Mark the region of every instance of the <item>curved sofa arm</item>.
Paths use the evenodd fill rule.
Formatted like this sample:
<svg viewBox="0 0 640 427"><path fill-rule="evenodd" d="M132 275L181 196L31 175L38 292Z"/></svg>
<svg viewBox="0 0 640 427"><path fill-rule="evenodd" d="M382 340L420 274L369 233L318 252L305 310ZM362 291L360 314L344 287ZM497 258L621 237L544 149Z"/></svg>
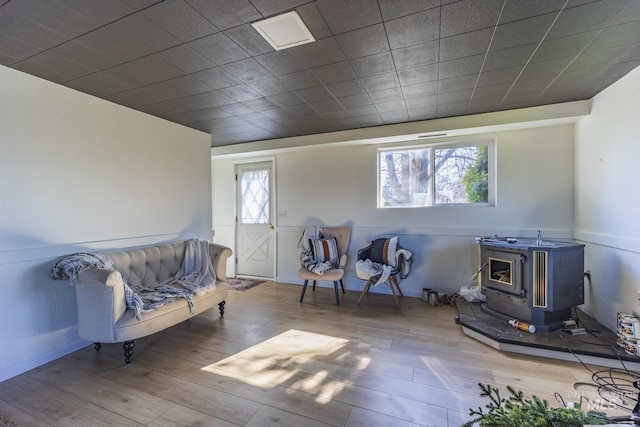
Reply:
<svg viewBox="0 0 640 427"><path fill-rule="evenodd" d="M91 268L79 274L75 285L78 313L79 336L84 339L96 342L114 342L115 338L114 331L114 326L126 311L126 307L122 277L118 271L96 268Z"/></svg>
<svg viewBox="0 0 640 427"><path fill-rule="evenodd" d="M227 277L226 274L227 264L227 260L233 253L231 249L225 246L219 244L213 243L209 243L209 250L211 259L214 269L216 275L216 279L222 281L226 281Z"/></svg>

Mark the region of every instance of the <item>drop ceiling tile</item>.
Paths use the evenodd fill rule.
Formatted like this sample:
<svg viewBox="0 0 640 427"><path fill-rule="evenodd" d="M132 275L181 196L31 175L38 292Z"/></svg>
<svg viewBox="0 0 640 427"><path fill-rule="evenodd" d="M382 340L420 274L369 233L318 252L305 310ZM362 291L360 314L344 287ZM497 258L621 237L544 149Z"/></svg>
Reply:
<svg viewBox="0 0 640 427"><path fill-rule="evenodd" d="M336 98L354 95L364 93L363 87L359 80L354 79L341 82L333 83L326 85L326 87L331 93Z"/></svg>
<svg viewBox="0 0 640 427"><path fill-rule="evenodd" d="M218 65L222 65L247 58L250 56L246 52L223 33L216 33L209 36L188 43L188 45L201 54L214 62Z"/></svg>
<svg viewBox="0 0 640 427"><path fill-rule="evenodd" d="M406 111L406 106L404 100L396 100L392 101L380 103L376 103L375 106L379 113L383 113L388 112L401 110L402 111Z"/></svg>
<svg viewBox="0 0 640 427"><path fill-rule="evenodd" d="M403 86L402 89L405 99L418 98L434 95L438 94L438 85L436 81L430 82L407 86Z"/></svg>
<svg viewBox="0 0 640 427"><path fill-rule="evenodd" d="M404 109L396 109L398 110L393 110L386 112L380 111L380 115L385 124L401 123L409 120L408 112Z"/></svg>
<svg viewBox="0 0 640 427"><path fill-rule="evenodd" d="M318 86L312 88L302 89L295 92L300 98L307 102L321 101L322 100L333 99L333 96L326 87L322 86Z"/></svg>
<svg viewBox="0 0 640 427"><path fill-rule="evenodd" d="M385 22L385 28L389 39L389 43L392 49L397 49L408 46L431 41L438 39L440 32L440 11L437 9L433 9L393 20Z"/></svg>
<svg viewBox="0 0 640 427"><path fill-rule="evenodd" d="M70 81L66 85L80 91L86 91L98 97L103 97L135 89L139 86L124 73L122 69L115 69L111 68L103 71L98 72ZM154 102L158 102L164 99L158 97L153 97Z"/></svg>
<svg viewBox="0 0 640 427"><path fill-rule="evenodd" d="M32 25L36 24L41 31L48 31L63 36L65 40L76 37L86 32L90 31L93 27L93 21L87 17L73 10L58 2L50 2L44 7L43 2L38 0L24 0L17 2L5 2L2 6L2 14L8 13L21 16Z"/></svg>
<svg viewBox="0 0 640 427"><path fill-rule="evenodd" d="M484 86L489 86L506 83L510 83L516 80L523 70L524 68L520 66L513 67L489 71L483 71L478 79L477 76L465 76L447 80L448 81L454 81L461 79L477 80L477 85L481 87ZM460 89L469 88L469 84L462 84ZM450 85L449 87L455 91L454 86Z"/></svg>
<svg viewBox="0 0 640 427"><path fill-rule="evenodd" d="M496 30L490 49L492 51L522 46L530 44L538 44L540 40L544 37L547 31L552 24L555 16L552 14L538 16L520 21L499 25Z"/></svg>
<svg viewBox="0 0 640 427"><path fill-rule="evenodd" d="M229 97L239 102L247 101L253 99L262 97L262 95L256 91L245 85L238 85L221 89L220 88L220 92Z"/></svg>
<svg viewBox="0 0 640 427"><path fill-rule="evenodd" d="M117 1L89 0L56 0L56 3L62 4L67 8L76 12L92 22L92 27L96 28L104 25L124 17L134 12L136 9L123 2Z"/></svg>
<svg viewBox="0 0 640 427"><path fill-rule="evenodd" d="M479 73L483 63L484 55L476 55L474 56L439 63L439 78L444 79Z"/></svg>
<svg viewBox="0 0 640 427"><path fill-rule="evenodd" d="M95 72L101 69L112 66L115 62L109 58L106 58L91 50L75 42L68 42L33 56L14 65L13 68L38 76L45 79L59 83L64 83L84 76Z"/></svg>
<svg viewBox="0 0 640 427"><path fill-rule="evenodd" d="M306 65L302 63L292 48L290 49L275 51L257 56L254 58L270 72L276 76L298 72L307 69Z"/></svg>
<svg viewBox="0 0 640 427"><path fill-rule="evenodd" d="M541 15L550 14L557 14L557 12L561 10L564 4L563 2L545 1L527 1L525 2L505 2L503 11L502 11L499 24L503 24L515 21L523 20L529 18Z"/></svg>
<svg viewBox="0 0 640 427"><path fill-rule="evenodd" d="M265 68L252 58L247 58L239 61L224 65L222 68L228 73L241 81L245 82L273 77Z"/></svg>
<svg viewBox="0 0 640 427"><path fill-rule="evenodd" d="M203 16L195 10L185 0L168 0L158 3L140 12L148 19L164 29L182 42L186 42L218 32L220 30Z"/></svg>
<svg viewBox="0 0 640 427"><path fill-rule="evenodd" d="M274 95L267 97L278 105L282 107L288 107L286 106L296 105L304 103L304 102L296 93L292 92L288 92L280 94Z"/></svg>
<svg viewBox="0 0 640 427"><path fill-rule="evenodd" d="M318 9L315 2L310 2L295 9L299 16L316 40L332 36L332 33L327 24L324 18Z"/></svg>
<svg viewBox="0 0 640 427"><path fill-rule="evenodd" d="M240 26L229 29L224 32L229 38L241 47L252 56L254 56L274 51L269 43L261 36L251 24L245 24Z"/></svg>
<svg viewBox="0 0 640 427"><path fill-rule="evenodd" d="M239 85L241 82L223 69L223 67L215 67L209 69L203 70L199 72L190 74L195 78L208 85L212 89L222 89L228 87Z"/></svg>
<svg viewBox="0 0 640 427"><path fill-rule="evenodd" d="M436 118L437 112L437 108L434 106L429 106L425 107L419 107L411 109L408 109L408 113L411 120L415 121L426 120Z"/></svg>
<svg viewBox="0 0 640 427"><path fill-rule="evenodd" d="M379 113L373 104L355 106L347 108L347 110L351 116L357 117L358 116L366 116L375 115Z"/></svg>
<svg viewBox="0 0 640 427"><path fill-rule="evenodd" d="M617 13L621 11L626 4L625 2L610 0L593 2L578 6L565 8L560 14L557 20L549 32L547 37L552 39L580 33L593 30L600 30L605 25L607 21L613 18Z"/></svg>
<svg viewBox="0 0 640 427"><path fill-rule="evenodd" d="M141 10L146 8L157 2L157 0L120 0L124 3L125 3L135 10Z"/></svg>
<svg viewBox="0 0 640 427"><path fill-rule="evenodd" d="M350 63L358 77L363 77L395 71L395 66L391 52L386 52L377 54L350 60Z"/></svg>
<svg viewBox="0 0 640 427"><path fill-rule="evenodd" d="M177 77L185 74L185 72L155 56L147 56L127 63L122 65L117 66L112 69L119 72L123 78L129 78L138 86L142 86Z"/></svg>
<svg viewBox="0 0 640 427"><path fill-rule="evenodd" d="M164 50L153 55L155 56L187 73L193 73L214 67L217 65L211 60L202 55L187 45L183 44L175 47Z"/></svg>
<svg viewBox="0 0 640 427"><path fill-rule="evenodd" d="M529 63L522 72L519 78L526 79L535 78L543 76L554 75L558 75L564 71L564 70L574 58L573 56L563 57L550 60L533 63Z"/></svg>
<svg viewBox="0 0 640 427"><path fill-rule="evenodd" d="M174 114L168 117L170 120L185 124L193 124L199 122L207 121L213 119L211 115L210 109L203 109Z"/></svg>
<svg viewBox="0 0 640 427"><path fill-rule="evenodd" d="M0 64L7 66L10 66L22 60L30 57L42 51L40 48L25 42L21 40L15 39L9 36L2 36L0 32ZM0 17L0 29L2 25L2 17Z"/></svg>
<svg viewBox="0 0 640 427"><path fill-rule="evenodd" d="M344 109L339 110L331 111L321 113L323 118L330 121L333 121L345 118L350 117L350 116L349 112Z"/></svg>
<svg viewBox="0 0 640 427"><path fill-rule="evenodd" d="M537 43L528 45L488 52L483 67L483 71L497 70L517 66L523 67L531 58L537 47Z"/></svg>
<svg viewBox="0 0 640 427"><path fill-rule="evenodd" d="M247 122L259 126L263 129L270 129L274 128L273 121L258 112L254 112L238 116ZM264 110L267 111L269 110Z"/></svg>
<svg viewBox="0 0 640 427"><path fill-rule="evenodd" d="M311 71L307 70L283 75L281 75L277 78L290 90L296 90L308 88L317 86L321 85L320 81L316 77Z"/></svg>
<svg viewBox="0 0 640 427"><path fill-rule="evenodd" d="M373 104L370 98L367 94L359 94L355 95L340 97L338 99L345 108L351 108L364 106Z"/></svg>
<svg viewBox="0 0 640 427"><path fill-rule="evenodd" d="M175 99L197 94L211 91L212 87L190 75L186 75L144 87L158 94L162 101Z"/></svg>
<svg viewBox="0 0 640 427"><path fill-rule="evenodd" d="M382 22L382 18L376 0L352 0L348 1L338 0L317 0L316 4L334 35L361 28Z"/></svg>
<svg viewBox="0 0 640 427"><path fill-rule="evenodd" d="M502 99L507 93L511 86L509 82L508 84L495 85L491 86L477 87L474 90L473 94L472 101L476 101L486 99L491 99L494 103L496 98ZM478 101L473 105L479 106Z"/></svg>
<svg viewBox="0 0 640 427"><path fill-rule="evenodd" d="M448 37L440 39L440 61L446 61L473 55L486 53L490 45L493 34L493 28L490 28Z"/></svg>
<svg viewBox="0 0 640 427"><path fill-rule="evenodd" d="M322 83L326 85L327 84L355 79L356 75L348 61L343 61L337 63L315 68L311 71L318 79Z"/></svg>
<svg viewBox="0 0 640 427"><path fill-rule="evenodd" d="M435 107L438 102L438 95L431 95L423 97L413 98L405 100L405 105L409 110L422 108L427 107Z"/></svg>
<svg viewBox="0 0 640 427"><path fill-rule="evenodd" d="M326 112L339 110L343 110L344 108L341 103L334 99L328 99L330 100L316 101L309 104L316 111L322 113Z"/></svg>
<svg viewBox="0 0 640 427"><path fill-rule="evenodd" d="M429 9L440 7L440 0L380 0L379 3L381 12L384 19L386 21L423 11Z"/></svg>
<svg viewBox="0 0 640 427"><path fill-rule="evenodd" d="M275 122L276 124L280 126L284 126L283 120L291 116L290 115L289 113L284 111L282 107L280 109L261 112L261 114Z"/></svg>
<svg viewBox="0 0 640 427"><path fill-rule="evenodd" d="M307 115L311 115L316 118L317 112L308 104L300 104L298 105L290 106L281 108L291 117L296 117L296 121L295 119L294 122L299 123L304 120L297 117ZM317 116L319 118L321 116Z"/></svg>
<svg viewBox="0 0 640 427"><path fill-rule="evenodd" d="M443 94L438 94L438 104L448 104L462 102L468 102L471 98L472 94L472 90L462 90L462 91L442 93Z"/></svg>
<svg viewBox="0 0 640 427"><path fill-rule="evenodd" d="M270 0L251 0L251 4L264 16L267 17L291 10L308 2L308 0L280 0L276 1Z"/></svg>
<svg viewBox="0 0 640 427"><path fill-rule="evenodd" d="M464 0L443 6L441 9L442 17L442 23L441 36L446 37L471 31L487 28L491 28L497 24L503 4L503 0L486 0L482 1L472 0Z"/></svg>
<svg viewBox="0 0 640 427"><path fill-rule="evenodd" d="M105 54L123 62L154 53L180 44L179 40L155 24L138 14L133 14L83 35L75 40Z"/></svg>
<svg viewBox="0 0 640 427"><path fill-rule="evenodd" d="M627 47L640 42L640 21L636 21L627 23L604 29L600 32L595 40L587 47L586 51L594 51L604 49L608 49L621 46ZM638 9L640 9L640 4L638 4Z"/></svg>
<svg viewBox="0 0 640 427"><path fill-rule="evenodd" d="M260 14L248 0L188 0L190 5L194 8L219 29L224 30L240 25L252 22L264 17Z"/></svg>
<svg viewBox="0 0 640 427"><path fill-rule="evenodd" d="M398 87L395 88L393 88L376 91L368 92L368 96L369 95L374 104L378 104L382 103L395 101L402 100L403 98L402 90Z"/></svg>
<svg viewBox="0 0 640 427"><path fill-rule="evenodd" d="M156 93L152 90L145 88L138 88L136 89L107 96L104 96L105 99L115 103L133 108L139 108L145 105L157 103L162 101L160 94ZM81 91L87 93L91 93L90 90L92 87L92 82L84 81L82 82L74 81L67 84L67 86Z"/></svg>
<svg viewBox="0 0 640 427"><path fill-rule="evenodd" d="M214 91L205 92L191 96L194 98L202 102L208 107L217 107L230 104L237 102L226 95L222 93L218 90L212 90Z"/></svg>
<svg viewBox="0 0 640 427"><path fill-rule="evenodd" d="M552 59L578 55L582 51L594 40L597 35L597 31L593 31L585 33L554 39L546 39L543 41L535 52L531 60L537 62L546 61Z"/></svg>
<svg viewBox="0 0 640 427"><path fill-rule="evenodd" d="M431 64L427 65L421 66L418 67L400 70L398 74L399 81L402 86L414 84L422 83L430 81L434 81L438 79L438 68L437 64Z"/></svg>
<svg viewBox="0 0 640 427"><path fill-rule="evenodd" d="M18 14L5 11L7 6L3 6L0 15L0 34L9 34L10 43L5 43L10 46L14 41L22 41L21 46L10 51L12 55L15 55L18 59L22 59L33 53L50 48L67 40L68 36L38 24ZM18 53L24 51L24 56Z"/></svg>
<svg viewBox="0 0 640 427"><path fill-rule="evenodd" d="M259 112L272 110L280 108L277 104L264 97L253 99L247 101L241 102L244 106L249 108L254 111Z"/></svg>
<svg viewBox="0 0 640 427"><path fill-rule="evenodd" d="M334 37L332 37L292 48L290 50L294 51L299 60L301 65L305 68L313 68L345 60L346 58L340 49Z"/></svg>
<svg viewBox="0 0 640 427"><path fill-rule="evenodd" d="M337 42L348 59L362 57L379 53L389 51L390 47L383 24L377 24L367 27L347 32L336 36Z"/></svg>
<svg viewBox="0 0 640 427"><path fill-rule="evenodd" d="M640 5L635 1L628 1L624 7L617 14L612 20L608 22L614 28L618 25L634 21L640 21Z"/></svg>
<svg viewBox="0 0 640 427"><path fill-rule="evenodd" d="M441 118L446 117L452 117L466 115L470 114L469 109L469 103L465 102L459 102L461 103L438 104L437 109L437 117Z"/></svg>
<svg viewBox="0 0 640 427"><path fill-rule="evenodd" d="M433 64L438 62L439 52L439 44L436 40L432 42L422 43L414 46L398 49L392 51L394 61L396 69L399 70L410 68L414 68L423 65Z"/></svg>
<svg viewBox="0 0 640 427"><path fill-rule="evenodd" d="M578 70L589 69L607 64L615 64L627 60L631 60L638 57L640 48L639 48L637 43L634 48L631 46L622 50L618 48L614 49L606 49L595 51L586 51L573 60L573 61L569 66L567 71L571 72Z"/></svg>
<svg viewBox="0 0 640 427"><path fill-rule="evenodd" d="M370 92L399 87L400 84L397 73L391 72L392 73L379 74L374 76L366 77L361 78L360 80L363 86L367 92Z"/></svg>
<svg viewBox="0 0 640 427"><path fill-rule="evenodd" d="M265 79L255 80L247 82L247 85L258 92L264 96L268 96L286 92L292 90L279 79L275 77L271 77Z"/></svg>
<svg viewBox="0 0 640 427"><path fill-rule="evenodd" d="M220 110L233 116L244 115L254 112L254 111L240 103L234 103L232 104L228 104L218 107ZM224 123L232 122L232 118L225 118Z"/></svg>
<svg viewBox="0 0 640 427"><path fill-rule="evenodd" d="M166 116L170 116L178 114L202 109L208 107L204 103L193 97L187 97L145 106L140 110L142 110L151 114L161 114Z"/></svg>

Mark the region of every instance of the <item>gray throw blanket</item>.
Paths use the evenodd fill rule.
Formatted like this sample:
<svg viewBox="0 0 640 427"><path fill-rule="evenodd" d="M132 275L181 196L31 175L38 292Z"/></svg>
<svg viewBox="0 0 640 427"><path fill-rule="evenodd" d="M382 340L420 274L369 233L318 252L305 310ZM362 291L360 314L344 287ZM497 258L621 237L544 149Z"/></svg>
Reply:
<svg viewBox="0 0 640 427"><path fill-rule="evenodd" d="M209 241L197 239L191 239L187 241L182 265L176 274L152 288L148 288L131 285L122 275L127 308L134 310L137 319L141 320L143 312L147 312L155 309L178 298L183 298L188 302L191 312L195 315L195 309L193 303L193 294L202 295L208 290L215 288L215 272L212 265L209 252ZM65 257L53 266L51 272L51 277L56 280L70 280L74 283L80 273L91 268L101 268L111 270L117 270L113 262L108 256L98 253L77 253ZM178 283L181 287L172 286Z"/></svg>

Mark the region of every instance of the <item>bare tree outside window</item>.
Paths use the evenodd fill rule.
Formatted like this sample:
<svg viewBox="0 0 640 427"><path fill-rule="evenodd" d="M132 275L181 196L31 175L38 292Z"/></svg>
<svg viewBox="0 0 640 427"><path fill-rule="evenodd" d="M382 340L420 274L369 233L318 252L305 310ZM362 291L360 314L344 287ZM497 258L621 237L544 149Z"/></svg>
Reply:
<svg viewBox="0 0 640 427"><path fill-rule="evenodd" d="M452 145L391 150L380 150L379 155L379 207L417 207L456 204L488 204L490 199L489 194L489 143L473 145Z"/></svg>

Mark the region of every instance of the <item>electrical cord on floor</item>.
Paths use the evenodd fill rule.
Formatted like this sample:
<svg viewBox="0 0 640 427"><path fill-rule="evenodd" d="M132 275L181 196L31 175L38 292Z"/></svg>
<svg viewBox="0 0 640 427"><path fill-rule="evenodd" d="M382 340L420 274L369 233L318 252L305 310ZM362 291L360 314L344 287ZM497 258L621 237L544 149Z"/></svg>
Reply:
<svg viewBox="0 0 640 427"><path fill-rule="evenodd" d="M601 344L595 344L592 342L579 339L572 339L567 342L567 349L585 369L592 374L593 383L578 382L574 384L574 389L580 396L581 401L583 399L592 406L596 408L603 405L590 398L579 393L577 388L594 388L594 391L601 401L606 403L610 409L616 408L624 410L631 413L638 399L638 390L633 386L633 382L640 379L640 373L635 372L628 369L618 352L616 347L603 341L601 336L597 335L601 331L590 328L589 329L579 317L577 307L574 307L577 326L581 324L585 331L598 340ZM609 348L616 357L622 368L611 368L595 371L585 363L571 347L572 343L582 343L601 346Z"/></svg>

